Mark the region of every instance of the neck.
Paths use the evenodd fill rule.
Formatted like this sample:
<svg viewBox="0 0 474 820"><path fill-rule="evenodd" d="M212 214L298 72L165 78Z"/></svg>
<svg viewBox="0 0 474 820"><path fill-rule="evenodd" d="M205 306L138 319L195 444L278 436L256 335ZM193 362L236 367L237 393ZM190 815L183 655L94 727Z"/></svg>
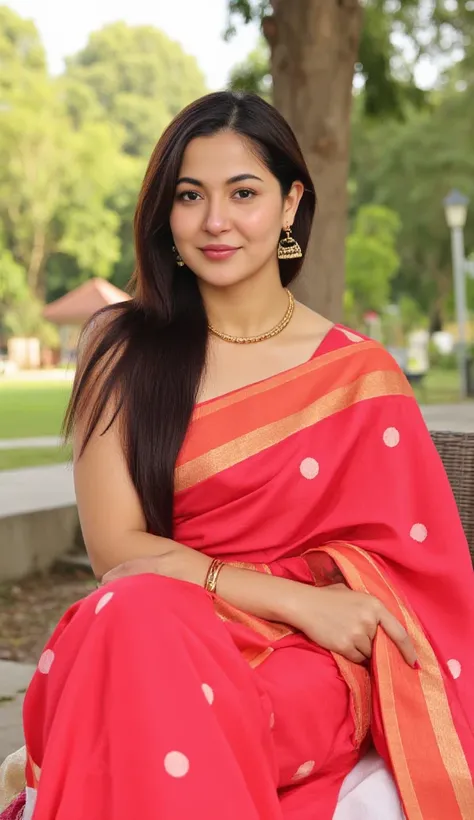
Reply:
<svg viewBox="0 0 474 820"><path fill-rule="evenodd" d="M201 289L209 321L219 332L238 337L250 337L266 332L276 325L283 317L288 306L288 298L286 290L282 287L279 276L263 282L257 277L226 288L213 288L202 282Z"/></svg>

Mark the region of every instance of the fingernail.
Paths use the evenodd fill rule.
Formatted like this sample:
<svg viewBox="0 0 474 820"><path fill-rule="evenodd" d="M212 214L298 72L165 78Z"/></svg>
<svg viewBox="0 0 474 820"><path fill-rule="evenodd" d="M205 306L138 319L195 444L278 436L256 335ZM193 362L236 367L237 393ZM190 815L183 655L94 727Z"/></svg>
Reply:
<svg viewBox="0 0 474 820"><path fill-rule="evenodd" d="M413 665L413 668L420 671L421 667L418 661L416 660Z"/></svg>

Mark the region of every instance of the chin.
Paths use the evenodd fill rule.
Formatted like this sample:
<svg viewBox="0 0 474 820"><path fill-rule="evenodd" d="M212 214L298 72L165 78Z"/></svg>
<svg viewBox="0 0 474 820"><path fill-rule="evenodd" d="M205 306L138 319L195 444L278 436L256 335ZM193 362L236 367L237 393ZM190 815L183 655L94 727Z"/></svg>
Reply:
<svg viewBox="0 0 474 820"><path fill-rule="evenodd" d="M201 283L216 288L225 288L237 285L251 278L253 274L250 272L246 273L241 271L237 272L226 268L225 264L219 264L214 266L212 270L205 270L194 271L197 278Z"/></svg>

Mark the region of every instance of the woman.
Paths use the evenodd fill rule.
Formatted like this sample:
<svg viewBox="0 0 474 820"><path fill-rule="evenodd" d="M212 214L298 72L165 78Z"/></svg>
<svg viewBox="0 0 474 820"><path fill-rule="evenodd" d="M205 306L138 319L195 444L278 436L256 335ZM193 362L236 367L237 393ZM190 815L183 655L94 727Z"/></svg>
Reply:
<svg viewBox="0 0 474 820"><path fill-rule="evenodd" d="M39 820L104 820L202 818L209 820L348 820L352 818L452 820L474 816L473 660L472 655L474 589L468 551L447 480L406 381L384 349L295 303L287 288L299 271L308 242L315 205L314 187L293 133L279 114L258 97L220 92L194 102L177 117L158 142L145 178L135 219L137 265L133 300L104 311L87 330L66 424L74 439L76 493L84 537L101 589L67 611L42 656L25 701L27 816Z"/></svg>

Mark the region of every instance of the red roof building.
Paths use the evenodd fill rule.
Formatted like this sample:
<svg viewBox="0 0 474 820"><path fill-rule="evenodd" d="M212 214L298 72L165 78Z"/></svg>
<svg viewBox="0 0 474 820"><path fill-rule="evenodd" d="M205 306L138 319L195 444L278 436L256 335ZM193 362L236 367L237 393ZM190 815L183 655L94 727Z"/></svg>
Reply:
<svg viewBox="0 0 474 820"><path fill-rule="evenodd" d="M95 278L87 281L78 287L46 306L43 311L43 315L46 320L57 325L82 326L92 315L103 307L131 299L127 293L116 287L106 280L101 278Z"/></svg>

